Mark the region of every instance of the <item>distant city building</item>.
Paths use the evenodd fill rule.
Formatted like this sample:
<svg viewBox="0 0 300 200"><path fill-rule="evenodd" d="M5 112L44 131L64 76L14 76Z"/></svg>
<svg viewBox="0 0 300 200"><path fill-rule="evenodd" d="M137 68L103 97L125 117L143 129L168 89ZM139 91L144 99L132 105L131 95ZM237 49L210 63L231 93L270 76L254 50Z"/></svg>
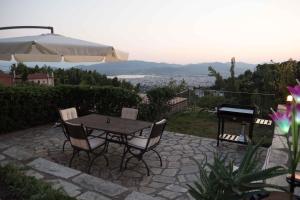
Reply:
<svg viewBox="0 0 300 200"><path fill-rule="evenodd" d="M204 91L205 90L200 89L196 89L198 88L194 89L194 92L196 96L201 97L205 96Z"/></svg>
<svg viewBox="0 0 300 200"><path fill-rule="evenodd" d="M49 73L35 73L33 74L29 74L27 77L27 81L30 82L31 82L42 85L54 86L54 77L53 72L50 76Z"/></svg>

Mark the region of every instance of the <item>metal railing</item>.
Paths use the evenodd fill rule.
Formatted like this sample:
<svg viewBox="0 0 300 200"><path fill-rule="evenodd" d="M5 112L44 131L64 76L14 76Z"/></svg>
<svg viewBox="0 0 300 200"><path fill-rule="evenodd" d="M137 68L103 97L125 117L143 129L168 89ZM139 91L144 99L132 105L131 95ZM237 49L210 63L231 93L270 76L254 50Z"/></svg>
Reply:
<svg viewBox="0 0 300 200"><path fill-rule="evenodd" d="M270 107L275 107L275 94L259 93L240 92L230 91L225 91L213 90L197 88L192 88L194 89L189 89L184 91L177 94L177 96L184 97L188 99L188 104L189 108L194 109L201 108L210 109L214 109L219 105L225 103L229 104L242 105L247 105L256 106L259 116L263 117L267 116L270 112Z"/></svg>

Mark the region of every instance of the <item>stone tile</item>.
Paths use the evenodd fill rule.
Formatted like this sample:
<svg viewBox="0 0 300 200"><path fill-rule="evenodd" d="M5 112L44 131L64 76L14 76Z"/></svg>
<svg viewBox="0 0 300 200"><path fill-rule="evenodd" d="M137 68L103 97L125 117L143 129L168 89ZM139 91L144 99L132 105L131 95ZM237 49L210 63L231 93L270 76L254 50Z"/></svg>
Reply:
<svg viewBox="0 0 300 200"><path fill-rule="evenodd" d="M182 157L179 155L176 155L172 156L168 156L167 159L169 161L176 161L180 159Z"/></svg>
<svg viewBox="0 0 300 200"><path fill-rule="evenodd" d="M77 197L76 198L76 199L81 200L111 200L111 199L100 194L93 192L89 191L87 192L86 192L82 194Z"/></svg>
<svg viewBox="0 0 300 200"><path fill-rule="evenodd" d="M94 162L97 167L92 168L91 175L107 181L122 185L134 190L141 192L149 193L155 190L151 195L155 196L159 199L170 199L157 193L164 191L181 193L174 199L183 200L188 199L187 192L172 191L171 185L179 185L184 188L188 184L193 184L193 180L197 180L198 172L198 167L195 161L203 162L205 153L207 156L207 160L210 164L213 160L213 152L228 153L229 159L235 159L238 163L246 150L239 145L223 142L217 149L215 140L170 132L164 132L161 143L157 148L163 159L163 164L162 168L155 154L147 154L145 159L149 166L151 171L150 176L145 175L145 168L142 163L134 159L129 164L129 169L124 172L119 172L120 158L123 151L123 147L117 144L111 144L107 155L110 159L110 164L107 168L103 159L99 159ZM4 151L12 147L20 147L32 152L36 155L56 162L62 165L67 166L71 155L70 146L66 144L66 151L62 154L61 149L64 138L61 128L51 128L52 125L47 125L20 131L7 135L0 135L0 152ZM74 160L73 166L79 170L86 170L86 154L82 153L78 159ZM0 162L1 165L9 162L16 162L17 165L22 164L17 160L5 155L5 159ZM51 165L48 169L49 173L34 169L32 170L40 172L42 175L58 173L56 168L53 172ZM113 197L114 200L124 199L130 192L128 191ZM172 169L177 170L175 177L165 175L172 172L165 169ZM264 148L260 158L263 164L266 151ZM103 198L112 198L102 192ZM79 174L66 179L75 179ZM280 160L274 154L276 162ZM280 143L275 140L274 144ZM87 198L92 198L87 195Z"/></svg>
<svg viewBox="0 0 300 200"><path fill-rule="evenodd" d="M170 185L169 185L165 188L168 190L175 192L179 192L183 193L188 191L188 189L178 185L172 184Z"/></svg>
<svg viewBox="0 0 300 200"><path fill-rule="evenodd" d="M164 190L163 190L157 194L160 195L169 199L174 199L182 194L180 193L175 192Z"/></svg>
<svg viewBox="0 0 300 200"><path fill-rule="evenodd" d="M156 192L156 189L149 187L145 187L143 186L139 188L139 192L146 194L150 194Z"/></svg>
<svg viewBox="0 0 300 200"><path fill-rule="evenodd" d="M174 183L176 179L175 177L171 177L159 175L155 175L154 177L153 175L153 180L157 182L168 183Z"/></svg>
<svg viewBox="0 0 300 200"><path fill-rule="evenodd" d="M2 142L0 142L0 149L4 149L9 147L9 145L5 144Z"/></svg>
<svg viewBox="0 0 300 200"><path fill-rule="evenodd" d="M168 164L168 168L180 168L180 166L181 166L179 161L175 162L169 162Z"/></svg>
<svg viewBox="0 0 300 200"><path fill-rule="evenodd" d="M161 174L161 173L163 169L159 168L156 168L152 167L151 169L150 167L151 172L156 175Z"/></svg>
<svg viewBox="0 0 300 200"><path fill-rule="evenodd" d="M27 165L39 171L56 176L61 178L65 178L67 179L76 175L80 174L81 172L77 170L72 169L47 160L42 158L39 158L33 161L28 164Z"/></svg>
<svg viewBox="0 0 300 200"><path fill-rule="evenodd" d="M51 187L57 190L60 189L65 192L68 196L73 197L74 197L80 194L81 192L81 188L73 184L63 180L59 179L56 179L52 180L47 180L46 182L50 183Z"/></svg>
<svg viewBox="0 0 300 200"><path fill-rule="evenodd" d="M185 175L185 176L187 180L187 181L192 182L197 181L199 177L197 175L193 174L189 174Z"/></svg>
<svg viewBox="0 0 300 200"><path fill-rule="evenodd" d="M5 159L5 156L0 154L0 161Z"/></svg>
<svg viewBox="0 0 300 200"><path fill-rule="evenodd" d="M165 169L162 173L161 175L165 176L169 176L172 177L176 175L179 169L173 168L175 169Z"/></svg>
<svg viewBox="0 0 300 200"><path fill-rule="evenodd" d="M152 181L154 182L152 182L147 186L154 188L161 188L165 186L167 184L158 182Z"/></svg>
<svg viewBox="0 0 300 200"><path fill-rule="evenodd" d="M34 178L38 179L42 179L45 177L43 175L34 170L27 170L25 173L26 176L34 177Z"/></svg>
<svg viewBox="0 0 300 200"><path fill-rule="evenodd" d="M126 200L156 200L156 198L150 196L142 193L136 192L132 192L132 193L128 195L125 199Z"/></svg>
<svg viewBox="0 0 300 200"><path fill-rule="evenodd" d="M199 171L199 170L198 166L194 165L190 165L192 166L183 166L180 171L179 174L186 174L195 173Z"/></svg>
<svg viewBox="0 0 300 200"><path fill-rule="evenodd" d="M18 147L12 147L8 149L3 152L3 154L4 154L10 157L21 161L23 160L27 160L34 157L33 156L33 155L22 148Z"/></svg>
<svg viewBox="0 0 300 200"><path fill-rule="evenodd" d="M178 175L177 178L179 182L186 182L186 180L184 176L185 175Z"/></svg>
<svg viewBox="0 0 300 200"><path fill-rule="evenodd" d="M122 175L125 176L129 177L133 177L138 178L144 176L140 173L132 170L125 170Z"/></svg>
<svg viewBox="0 0 300 200"><path fill-rule="evenodd" d="M82 174L78 176L74 178L73 177L73 182L77 183L78 184L82 187L87 189L96 191L108 196L113 197L117 195L119 195L127 191L127 188L124 187L102 179L86 174Z"/></svg>

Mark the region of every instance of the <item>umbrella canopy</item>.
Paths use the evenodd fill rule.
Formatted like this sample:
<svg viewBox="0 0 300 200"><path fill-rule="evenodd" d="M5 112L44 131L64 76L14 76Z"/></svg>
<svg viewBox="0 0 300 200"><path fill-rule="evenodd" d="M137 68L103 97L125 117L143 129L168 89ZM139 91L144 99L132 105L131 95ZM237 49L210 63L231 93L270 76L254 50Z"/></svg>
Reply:
<svg viewBox="0 0 300 200"><path fill-rule="evenodd" d="M70 62L99 62L106 61L106 62L128 60L128 54L124 52L116 50L114 47L95 43L72 38L56 34L43 34L41 35L10 38L0 39L0 60L4 60L9 61L13 58L18 62L57 62L61 61Z"/></svg>

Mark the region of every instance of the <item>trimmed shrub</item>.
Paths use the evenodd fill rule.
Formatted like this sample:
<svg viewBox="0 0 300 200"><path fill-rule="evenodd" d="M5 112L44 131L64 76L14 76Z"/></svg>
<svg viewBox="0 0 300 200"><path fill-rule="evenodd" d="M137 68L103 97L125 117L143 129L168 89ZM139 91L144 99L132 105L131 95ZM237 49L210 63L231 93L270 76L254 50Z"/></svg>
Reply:
<svg viewBox="0 0 300 200"><path fill-rule="evenodd" d="M66 195L60 191L52 189L50 185L42 181L32 177L28 177L24 175L23 171L16 167L11 165L8 165L4 167L0 167L0 191L3 196L0 196L0 198L7 199L37 200L75 200L75 198L70 197Z"/></svg>
<svg viewBox="0 0 300 200"><path fill-rule="evenodd" d="M105 87L72 86L42 87L44 86L24 86L22 87L0 87L0 133L26 128L55 121L58 120L58 109L62 108L75 107L78 109L79 115L83 115L89 113L89 110L96 109L100 114L119 115L123 106L134 107L139 103L140 99L137 94L131 91L121 88L109 86Z"/></svg>
<svg viewBox="0 0 300 200"><path fill-rule="evenodd" d="M145 120L152 121L160 120L161 118L166 117L166 115L170 108L168 105L169 100L171 100L175 95L175 90L167 86L163 86L165 87L158 87L147 91L147 96L149 100L149 104L142 104L139 106L140 114L140 118Z"/></svg>

